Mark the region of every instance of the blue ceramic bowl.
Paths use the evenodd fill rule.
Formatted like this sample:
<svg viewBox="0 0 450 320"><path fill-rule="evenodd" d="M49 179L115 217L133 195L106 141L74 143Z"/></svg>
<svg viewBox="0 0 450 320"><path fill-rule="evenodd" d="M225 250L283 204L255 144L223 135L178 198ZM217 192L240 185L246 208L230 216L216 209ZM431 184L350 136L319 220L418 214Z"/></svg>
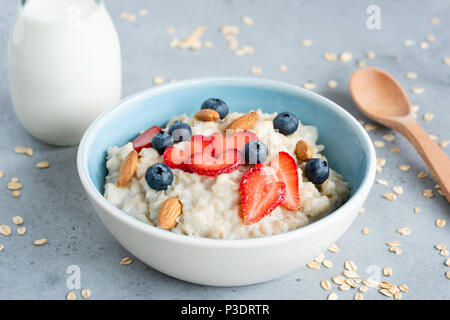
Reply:
<svg viewBox="0 0 450 320"><path fill-rule="evenodd" d="M100 116L86 132L80 144L78 154L78 168L81 181L101 220L122 245L139 258L154 268L178 278L197 283L213 285L242 285L273 279L299 267L324 250L347 229L356 216L367 196L375 176L375 153L370 138L358 122L345 110L322 96L295 86L268 80L249 78L207 78L190 80L162 86L141 92L126 99ZM351 197L341 208L316 222L299 229L269 237L239 240L223 240L192 237L177 234L148 225L127 215L108 202L102 195L106 172L105 161L107 147L114 145L123 145L132 139L141 131L152 125L164 126L171 117L185 113L191 115L198 111L201 103L208 97L219 97L229 104L230 111L246 112L258 108L267 113L289 111L297 115L303 124L317 126L319 133L319 143L326 147L323 153L328 159L330 167L343 175L351 189ZM278 259L266 259L271 256Z"/></svg>

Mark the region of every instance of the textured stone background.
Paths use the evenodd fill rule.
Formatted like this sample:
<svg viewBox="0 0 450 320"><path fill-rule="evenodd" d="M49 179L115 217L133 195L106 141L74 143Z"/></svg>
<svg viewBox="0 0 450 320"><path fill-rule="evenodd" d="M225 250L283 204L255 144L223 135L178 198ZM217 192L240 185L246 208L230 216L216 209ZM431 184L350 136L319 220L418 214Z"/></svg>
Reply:
<svg viewBox="0 0 450 320"><path fill-rule="evenodd" d="M168 277L137 261L127 266L119 266L119 261L128 254L104 228L88 202L77 176L75 159L77 148L54 148L36 141L23 130L15 117L9 96L7 76L7 39L16 11L16 1L6 1L0 12L0 151L0 169L5 171L0 194L0 224L13 225L11 219L15 214L24 217L28 233L21 238L16 234L9 237L0 236L4 249L0 254L0 299L64 299L68 291L66 287L66 267L77 264L81 269L81 286L92 289L92 298L107 299L279 299L325 299L328 293L321 289L319 280L328 279L342 271L344 260L354 260L362 279L371 276L370 266L392 267L394 275L387 280L395 284L405 283L410 289L403 299L450 299L449 280L444 275L450 268L444 265L445 260L433 246L437 243L450 244L449 204L439 194L433 199L425 199L420 192L435 185L431 178L417 179L416 174L426 168L418 155L403 137L396 135L396 139L377 149L378 157L386 158L387 164L377 178L389 179L390 185L402 185L406 192L391 203L380 196L391 188L375 185L365 206L366 210L337 243L341 249L340 254L325 253L334 264L333 269L312 270L304 267L280 279L253 286L230 288L219 288L194 285ZM384 68L397 78L404 87L423 86L427 91L421 95L410 94L413 103L419 105L418 120L430 134L436 135L439 141L450 138L450 66L443 65L442 58L450 55L450 4L442 1L373 1L279 1L259 0L189 1L185 0L145 1L106 0L106 4L119 32L122 47L124 96L152 86L152 79L156 76L173 79L209 76L248 76L251 66L261 66L263 77L300 85L308 80L317 83L316 91L341 105L359 119L367 121L355 108L348 91L348 80L358 60L365 60L368 65ZM184 37L200 24L207 28L202 39L214 42L214 47L196 52L168 48L168 44L174 36ZM228 50L219 29L224 24L240 25L239 42L255 47L256 54L236 57ZM366 9L371 3L381 7L382 30L371 31L366 28ZM337 52L352 51L354 59L349 63L326 62L321 55L328 51ZM4 185L14 176L20 177L24 185L20 199L14 199ZM416 46L404 47L403 40L424 41L427 34L434 34L437 40L425 51ZM384 241L401 240L403 253L397 256L389 252ZM13 146L33 146L35 153L32 158L14 153ZM135 14L138 20L133 24L119 17L124 10ZM53 166L46 170L37 170L33 165L42 160L49 160ZM365 299L388 299L371 288L365 295ZM50 243L41 247L31 246L32 240L49 237ZM407 225L413 230L409 236L400 236L394 230ZM352 299L356 291L341 292L333 285L340 299ZM240 20L245 14L256 20L253 27L244 26ZM377 140L390 131L383 128L369 134ZM425 112L433 112L436 117L427 123L421 119ZM411 164L411 172L398 171L397 164ZM434 221L439 218L447 219L445 228L437 228ZM302 39L313 39L312 47L301 47ZM405 74L410 71L417 72L417 80L406 79ZM328 89L327 82L332 79L338 81L338 88ZM137 15L140 8L149 9L149 15L144 17ZM374 60L367 59L364 54L370 50L377 54ZM176 28L175 36L164 32L169 25ZM392 146L400 147L401 153L395 155L388 150ZM276 67L282 63L288 66L288 72L280 72ZM429 22L429 17L438 17L442 23L436 25ZM360 234L364 226L370 229L370 235ZM421 212L414 215L413 206L420 206Z"/></svg>

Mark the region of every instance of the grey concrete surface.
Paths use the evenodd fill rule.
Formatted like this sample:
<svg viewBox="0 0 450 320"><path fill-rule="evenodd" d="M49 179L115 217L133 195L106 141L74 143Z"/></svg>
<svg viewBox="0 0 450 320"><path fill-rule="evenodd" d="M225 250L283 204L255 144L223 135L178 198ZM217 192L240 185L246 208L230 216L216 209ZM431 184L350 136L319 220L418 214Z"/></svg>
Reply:
<svg viewBox="0 0 450 320"><path fill-rule="evenodd" d="M312 270L304 267L282 278L262 284L243 287L220 288L195 285L177 280L158 272L136 260L131 265L123 266L118 262L128 254L102 225L88 202L77 176L75 159L77 148L55 148L35 140L26 133L16 119L9 96L7 76L7 39L16 11L16 1L9 0L2 4L0 15L0 169L5 171L5 177L0 178L0 224L13 225L11 218L16 215L24 217L27 233L21 237L15 233L8 237L0 235L4 249L0 254L0 299L64 299L68 291L66 269L71 265L79 265L81 272L81 288L91 288L93 299L326 299L328 293L320 287L320 281L342 273L345 260L354 260L363 279L373 275L373 271L390 265L394 275L385 279L395 284L405 284L411 289L402 299L450 299L450 282L444 274L450 270L434 245L441 242L450 247L450 206L438 193L434 199L423 198L421 191L436 185L432 178L418 179L416 173L427 170L417 153L405 139L396 133L394 142L386 142L386 147L377 149L378 156L386 159L387 163L378 178L390 180L390 188L375 184L365 205L366 210L338 242L341 252L337 254L324 253L335 265L330 269ZM351 73L357 69L356 61L363 60L369 65L384 68L397 78L404 87L422 86L427 89L423 95L409 94L413 103L419 105L418 120L430 134L436 135L438 141L450 138L450 66L443 65L442 58L450 55L450 4L443 1L370 1L362 0L344 1L196 0L143 1L105 0L118 31L122 44L124 96L152 86L153 77L184 79L205 76L249 76L251 66L260 66L264 72L259 76L299 85L306 81L318 83L316 91L341 105L359 119L368 120L357 111L349 95L348 82ZM207 28L202 39L214 42L214 47L196 52L168 48L168 44L174 36L185 36L200 24ZM219 29L224 24L240 25L239 41L255 48L256 54L236 57L228 50ZM366 8L373 3L381 8L381 30L369 30L366 26ZM326 62L321 55L328 51L336 52L351 51L354 59L349 63ZM19 177L24 185L20 198L14 199L5 185L13 175ZM404 40L424 41L429 33L437 39L427 50L402 45ZM401 185L406 191L391 203L380 196L394 185ZM137 13L142 8L148 9L150 14L131 23L119 17L123 11ZM34 147L35 153L31 158L12 152L17 145ZM403 253L398 255L389 252L385 241L400 240ZM340 299L352 299L357 290L343 292L332 286ZM366 299L388 299L373 289L364 294ZM48 170L37 170L34 163L47 159L52 165ZM378 141L391 130L382 128L369 134ZM48 237L49 244L39 247L32 246L32 240ZM402 237L394 230L408 225L413 233ZM253 27L244 26L241 21L243 15L251 16L255 22ZM399 163L412 165L409 173L397 170ZM436 117L426 123L421 117L427 112L433 112ZM445 227L437 228L434 221L439 218L448 220ZM301 47L302 39L313 39L312 47ZM406 79L405 74L410 71L417 72L417 80ZM331 78L338 82L338 88L329 89L327 83ZM371 61L364 56L367 51L374 51L377 57ZM440 25L429 23L429 17L440 17ZM281 64L288 65L288 72L280 72L276 67ZM173 36L165 31L170 25L177 29ZM388 150L393 145L402 151L396 155ZM363 235L361 230L368 227L371 234ZM414 206L420 207L420 214L413 213ZM445 149L449 155L450 146Z"/></svg>

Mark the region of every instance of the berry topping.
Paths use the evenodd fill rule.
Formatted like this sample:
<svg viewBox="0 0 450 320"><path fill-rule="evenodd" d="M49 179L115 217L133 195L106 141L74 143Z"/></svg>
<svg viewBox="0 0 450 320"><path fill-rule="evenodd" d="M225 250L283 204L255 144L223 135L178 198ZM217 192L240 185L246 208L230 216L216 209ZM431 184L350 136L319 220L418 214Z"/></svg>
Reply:
<svg viewBox="0 0 450 320"><path fill-rule="evenodd" d="M281 134L286 135L286 136L291 134L297 130L299 123L298 117L289 112L284 112L280 113L275 117L273 121L274 129L278 129Z"/></svg>
<svg viewBox="0 0 450 320"><path fill-rule="evenodd" d="M293 211L297 211L300 206L299 183L298 172L296 163L293 157L291 157L287 152L281 152L272 159L271 166L274 170L279 181L285 182L286 188L286 196L281 205L288 209Z"/></svg>
<svg viewBox="0 0 450 320"><path fill-rule="evenodd" d="M183 150L180 149L173 146L169 146L164 152L163 157L164 163L168 166L173 169L180 169L186 171L187 171L187 168L185 164L185 156Z"/></svg>
<svg viewBox="0 0 450 320"><path fill-rule="evenodd" d="M192 155L190 159L190 163L186 164L188 169L194 173L205 176L217 176L223 174L227 174L232 172L236 170L240 165L241 160L239 154L236 150L229 150L223 154L222 154L217 157L213 156L210 152L206 152L207 148L206 147L205 152L201 153L196 153Z"/></svg>
<svg viewBox="0 0 450 320"><path fill-rule="evenodd" d="M154 136L151 142L152 143L152 147L158 151L160 155L162 155L167 147L172 146L173 144L173 139L171 135L167 132L165 131L161 131L154 135Z"/></svg>
<svg viewBox="0 0 450 320"><path fill-rule="evenodd" d="M146 170L145 177L147 183L149 187L155 190L167 190L168 186L172 184L173 180L173 174L170 168L166 164L160 163L155 163Z"/></svg>
<svg viewBox="0 0 450 320"><path fill-rule="evenodd" d="M168 131L171 136L172 136L174 142L178 142L187 141L189 140L192 134L192 131L190 126L186 123L178 121L175 121L170 127Z"/></svg>
<svg viewBox="0 0 450 320"><path fill-rule="evenodd" d="M265 144L257 140L254 140L249 142L245 145L244 152L246 163L251 164L260 164L265 162L267 158L268 154L268 150Z"/></svg>
<svg viewBox="0 0 450 320"><path fill-rule="evenodd" d="M286 186L283 182L278 181L270 167L260 165L260 167L251 168L245 172L241 180L240 187L242 202L244 224L251 224L259 221L273 211L285 198Z"/></svg>
<svg viewBox="0 0 450 320"><path fill-rule="evenodd" d="M144 148L148 148L152 147L152 139L157 133L161 131L161 128L158 126L152 126L152 127L148 129L142 133L132 141L133 147L138 153Z"/></svg>
<svg viewBox="0 0 450 320"><path fill-rule="evenodd" d="M240 151L244 154L245 146L245 145L251 141L257 140L258 138L256 134L250 131L238 131L232 136L233 142L233 148Z"/></svg>
<svg viewBox="0 0 450 320"><path fill-rule="evenodd" d="M219 113L220 117L220 119L224 119L228 113L229 109L227 105L223 100L216 98L209 98L202 103L201 108L202 109L210 109L214 110Z"/></svg>
<svg viewBox="0 0 450 320"><path fill-rule="evenodd" d="M321 159L317 158L313 158L309 160L308 161L305 167L305 174L306 176L312 183L317 184L321 184L327 180L329 176L329 168L327 162Z"/></svg>

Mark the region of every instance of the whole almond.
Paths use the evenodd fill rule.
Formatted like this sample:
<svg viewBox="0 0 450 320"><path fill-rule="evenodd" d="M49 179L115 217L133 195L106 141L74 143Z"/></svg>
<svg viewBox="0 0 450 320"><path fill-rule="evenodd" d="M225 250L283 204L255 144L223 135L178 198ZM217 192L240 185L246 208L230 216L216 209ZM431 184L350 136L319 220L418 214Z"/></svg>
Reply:
<svg viewBox="0 0 450 320"><path fill-rule="evenodd" d="M195 118L198 120L203 121L216 121L220 119L220 116L218 112L214 110L210 109L201 109L195 114Z"/></svg>
<svg viewBox="0 0 450 320"><path fill-rule="evenodd" d="M158 219L159 226L163 229L169 230L177 224L176 220L182 213L182 203L178 199L174 198L170 198L165 201L161 207L159 214Z"/></svg>
<svg viewBox="0 0 450 320"><path fill-rule="evenodd" d="M245 130L252 129L255 125L258 119L258 113L256 112L251 112L247 114L240 117L235 120L229 125L227 129L230 130L236 130L240 129Z"/></svg>
<svg viewBox="0 0 450 320"><path fill-rule="evenodd" d="M296 145L295 151L296 157L297 155L298 160L305 162L311 159L312 159L314 153L312 147L304 140L299 140Z"/></svg>
<svg viewBox="0 0 450 320"><path fill-rule="evenodd" d="M124 162L119 172L117 184L117 186L122 187L126 185L131 179L136 171L138 159L138 153L134 150L129 153Z"/></svg>

